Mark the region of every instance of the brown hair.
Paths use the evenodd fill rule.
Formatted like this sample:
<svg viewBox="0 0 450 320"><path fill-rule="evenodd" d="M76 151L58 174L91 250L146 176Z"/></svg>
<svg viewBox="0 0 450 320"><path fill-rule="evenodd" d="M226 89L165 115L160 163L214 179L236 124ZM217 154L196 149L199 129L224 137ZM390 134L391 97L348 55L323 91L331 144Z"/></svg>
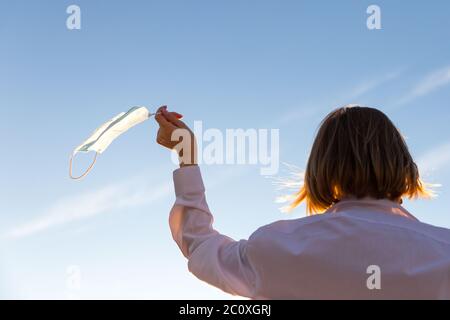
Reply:
<svg viewBox="0 0 450 320"><path fill-rule="evenodd" d="M305 200L308 214L322 213L332 205L340 201L343 196L353 196L358 198L369 197L377 199L389 199L395 201L401 200L402 195L413 199L419 196L430 196L431 192L427 191L419 176L419 171L409 152L405 141L400 132L384 113L374 108L355 106L346 106L331 112L322 122L312 148L304 178L304 184L291 205L292 209Z"/></svg>

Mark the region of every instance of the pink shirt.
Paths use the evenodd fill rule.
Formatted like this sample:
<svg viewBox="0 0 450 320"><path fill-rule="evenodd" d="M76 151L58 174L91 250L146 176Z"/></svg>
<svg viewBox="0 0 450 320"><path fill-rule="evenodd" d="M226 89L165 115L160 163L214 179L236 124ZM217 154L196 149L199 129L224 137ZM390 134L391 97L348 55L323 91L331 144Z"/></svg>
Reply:
<svg viewBox="0 0 450 320"><path fill-rule="evenodd" d="M188 261L188 269L198 278L231 294L257 299L450 299L450 230L429 225L419 221L398 204L387 200L344 200L333 206L324 214L293 220L279 221L260 228L246 240L235 241L213 229L213 217L207 205L200 169L196 166L180 168L174 172L176 200L170 214L170 227L175 241Z"/></svg>

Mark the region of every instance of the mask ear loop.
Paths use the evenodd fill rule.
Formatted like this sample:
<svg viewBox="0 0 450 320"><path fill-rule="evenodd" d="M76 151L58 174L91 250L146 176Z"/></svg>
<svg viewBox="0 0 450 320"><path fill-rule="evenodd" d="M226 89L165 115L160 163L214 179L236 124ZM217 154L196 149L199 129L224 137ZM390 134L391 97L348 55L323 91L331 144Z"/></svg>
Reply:
<svg viewBox="0 0 450 320"><path fill-rule="evenodd" d="M77 177L75 177L73 176L72 167L73 160L75 153L72 154L70 158L69 169L69 175L71 179L78 180L84 178L91 170L96 162L96 160L98 155L98 151L97 153L96 151L95 156L92 162L85 172L81 175ZM156 115L161 113L162 112L157 112L155 113L149 113L148 118L149 118Z"/></svg>
<svg viewBox="0 0 450 320"><path fill-rule="evenodd" d="M96 162L97 157L98 153L96 151L94 158L92 162L85 172L81 175L77 177L75 177L73 176L72 167L73 158L75 154L72 154L70 158L69 168L69 172L70 178L74 180L78 180L84 178L91 170Z"/></svg>

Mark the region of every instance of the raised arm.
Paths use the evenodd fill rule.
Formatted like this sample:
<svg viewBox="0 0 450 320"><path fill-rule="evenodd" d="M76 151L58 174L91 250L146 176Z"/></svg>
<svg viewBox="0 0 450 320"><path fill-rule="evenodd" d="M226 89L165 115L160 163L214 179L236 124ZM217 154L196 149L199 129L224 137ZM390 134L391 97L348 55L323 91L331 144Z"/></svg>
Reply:
<svg viewBox="0 0 450 320"><path fill-rule="evenodd" d="M206 202L205 191L198 165L179 169L174 172L174 180L176 196L176 200L170 214L169 222L173 238L188 261L189 270L198 278L231 294L254 298L255 273L247 255L249 242L245 240L235 241L213 229L213 218Z"/></svg>
<svg viewBox="0 0 450 320"><path fill-rule="evenodd" d="M171 149L175 148L179 141L172 141L173 133L176 129L185 129L192 138L183 137L183 139L191 139L192 148L184 148L180 158L180 169L175 170L173 175L176 195L176 201L170 213L169 221L172 235L183 254L188 260L189 270L198 278L231 294L249 297L255 297L256 274L248 255L250 244L247 240L236 241L214 230L213 225L213 217L207 205L204 186L199 168L196 164L196 152L195 139L187 126L180 120L181 116L176 113L169 112L164 108L160 108L160 113L156 118L160 126L157 139L158 143Z"/></svg>

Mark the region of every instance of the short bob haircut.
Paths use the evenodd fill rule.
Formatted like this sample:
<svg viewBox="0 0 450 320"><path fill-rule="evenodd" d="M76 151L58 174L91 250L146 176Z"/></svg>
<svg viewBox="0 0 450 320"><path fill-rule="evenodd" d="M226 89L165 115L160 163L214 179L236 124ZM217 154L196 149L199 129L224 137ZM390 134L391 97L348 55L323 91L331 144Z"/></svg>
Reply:
<svg viewBox="0 0 450 320"><path fill-rule="evenodd" d="M401 203L403 195L412 198L432 196L432 191L427 191L424 183L420 180L418 168L409 152L405 141L400 132L384 113L374 108L355 106L345 106L330 113L322 122L314 142L308 162L304 178L304 183L290 207L294 208L305 200L308 214L322 213L346 196L361 198L387 199Z"/></svg>

